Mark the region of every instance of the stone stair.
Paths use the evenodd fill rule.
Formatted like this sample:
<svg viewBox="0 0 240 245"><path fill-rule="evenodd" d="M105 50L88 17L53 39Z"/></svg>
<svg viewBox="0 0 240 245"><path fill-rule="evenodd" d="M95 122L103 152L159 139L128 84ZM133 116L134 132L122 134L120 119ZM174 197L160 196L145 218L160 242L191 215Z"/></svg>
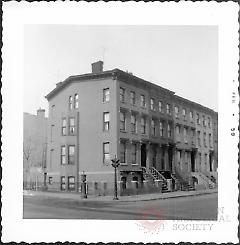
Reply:
<svg viewBox="0 0 240 245"><path fill-rule="evenodd" d="M211 179L206 176L206 175L201 172L192 172L192 176L196 177L197 178L199 177L203 179L206 183L208 188L211 189L215 188L216 186L216 184L212 181L211 180Z"/></svg>
<svg viewBox="0 0 240 245"><path fill-rule="evenodd" d="M152 166L149 170L153 177L158 180L162 180L162 191L165 192L169 191L168 189L167 182L166 178L160 173L159 172L158 170L153 167Z"/></svg>
<svg viewBox="0 0 240 245"><path fill-rule="evenodd" d="M142 167L141 167L143 174L144 179L150 181L153 185L155 180L162 180L162 192L167 192L168 190L167 184L167 180L154 168L146 169L148 168Z"/></svg>
<svg viewBox="0 0 240 245"><path fill-rule="evenodd" d="M195 190L194 186L191 183L190 185L190 181L182 177L180 173L178 171L174 171L176 172L171 174L174 179L177 179L180 185L180 189L183 190L192 191L190 190Z"/></svg>

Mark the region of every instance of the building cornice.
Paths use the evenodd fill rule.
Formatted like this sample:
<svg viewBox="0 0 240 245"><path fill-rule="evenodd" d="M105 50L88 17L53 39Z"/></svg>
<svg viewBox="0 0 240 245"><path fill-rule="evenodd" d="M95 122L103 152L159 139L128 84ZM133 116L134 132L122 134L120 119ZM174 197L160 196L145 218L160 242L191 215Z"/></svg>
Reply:
<svg viewBox="0 0 240 245"><path fill-rule="evenodd" d="M106 71L99 73L93 74L95 73L90 73L78 75L74 75L69 77L62 82L58 83L57 84L56 88L55 88L49 93L44 97L49 101L54 95L55 95L68 85L72 83L72 82L81 81L85 81L97 79L102 78L113 77L114 75L114 70L109 70L111 71Z"/></svg>
<svg viewBox="0 0 240 245"><path fill-rule="evenodd" d="M217 112L211 109L200 104L193 101L191 101L182 97L178 96L179 95L174 95L175 99L179 101L180 102L187 104L193 107L198 110L205 111L203 112L208 113L216 115L218 114Z"/></svg>
<svg viewBox="0 0 240 245"><path fill-rule="evenodd" d="M74 75L69 77L65 80L62 82L58 83L56 87L48 94L45 97L48 101L59 92L67 86L73 82L77 82L94 80L97 79L110 78L124 82L137 84L142 87L149 90L155 90L163 93L167 95L174 96L175 99L184 103L188 104L192 106L198 110L201 110L208 113L213 114L216 116L218 113L211 109L195 102L189 100L181 97L177 95L172 91L155 84L140 78L130 73L122 71L122 70L116 68L116 69L100 72L102 73L90 73L78 75Z"/></svg>

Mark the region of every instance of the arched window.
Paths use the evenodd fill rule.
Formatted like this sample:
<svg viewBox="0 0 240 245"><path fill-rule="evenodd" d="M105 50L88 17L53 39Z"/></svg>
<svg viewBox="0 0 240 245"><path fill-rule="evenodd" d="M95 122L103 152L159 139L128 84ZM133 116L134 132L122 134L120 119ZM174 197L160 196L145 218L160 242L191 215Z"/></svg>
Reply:
<svg viewBox="0 0 240 245"><path fill-rule="evenodd" d="M69 98L69 109L72 110L73 108L73 97L71 95Z"/></svg>
<svg viewBox="0 0 240 245"><path fill-rule="evenodd" d="M138 177L137 176L133 176L133 181L137 181L136 186L136 188L140 187L138 185Z"/></svg>
<svg viewBox="0 0 240 245"><path fill-rule="evenodd" d="M74 99L74 108L77 109L78 109L79 105L79 95L77 94L75 94Z"/></svg>
<svg viewBox="0 0 240 245"><path fill-rule="evenodd" d="M121 180L123 183L123 189L126 189L126 186L127 178L123 176L122 178L121 176Z"/></svg>

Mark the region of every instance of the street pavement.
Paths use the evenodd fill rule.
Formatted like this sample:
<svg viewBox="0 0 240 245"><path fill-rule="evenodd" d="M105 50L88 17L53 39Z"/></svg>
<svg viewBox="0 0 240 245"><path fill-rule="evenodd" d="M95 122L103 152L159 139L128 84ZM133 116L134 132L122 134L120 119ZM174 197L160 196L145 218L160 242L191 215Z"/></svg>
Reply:
<svg viewBox="0 0 240 245"><path fill-rule="evenodd" d="M165 193L160 195L152 194L138 196L120 197L120 200L114 201L112 197L108 196L104 197L90 197L87 199L82 199L79 195L72 193L27 192L24 193L24 201L23 218L44 219L93 219L116 220L146 220L150 219L159 220L217 220L217 195L216 190L211 190L207 192L193 192Z"/></svg>

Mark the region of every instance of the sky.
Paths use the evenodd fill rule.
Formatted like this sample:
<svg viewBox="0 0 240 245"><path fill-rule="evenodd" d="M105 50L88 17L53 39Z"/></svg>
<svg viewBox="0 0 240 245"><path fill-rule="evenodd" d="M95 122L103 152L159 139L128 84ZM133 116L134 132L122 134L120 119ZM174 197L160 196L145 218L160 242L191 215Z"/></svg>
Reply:
<svg viewBox="0 0 240 245"><path fill-rule="evenodd" d="M62 25L25 25L24 32L24 112L36 114L36 110L41 107L45 109L48 114L48 103L45 97L49 92L55 88L56 83L64 80L69 76L91 72L91 63L100 60L104 60L104 70L109 70L118 68L124 71L128 71L139 77L173 91L178 95L206 106L218 112L217 98L218 80L218 31L217 26L160 26L156 25L148 26L116 26L110 25L106 26Z"/></svg>

